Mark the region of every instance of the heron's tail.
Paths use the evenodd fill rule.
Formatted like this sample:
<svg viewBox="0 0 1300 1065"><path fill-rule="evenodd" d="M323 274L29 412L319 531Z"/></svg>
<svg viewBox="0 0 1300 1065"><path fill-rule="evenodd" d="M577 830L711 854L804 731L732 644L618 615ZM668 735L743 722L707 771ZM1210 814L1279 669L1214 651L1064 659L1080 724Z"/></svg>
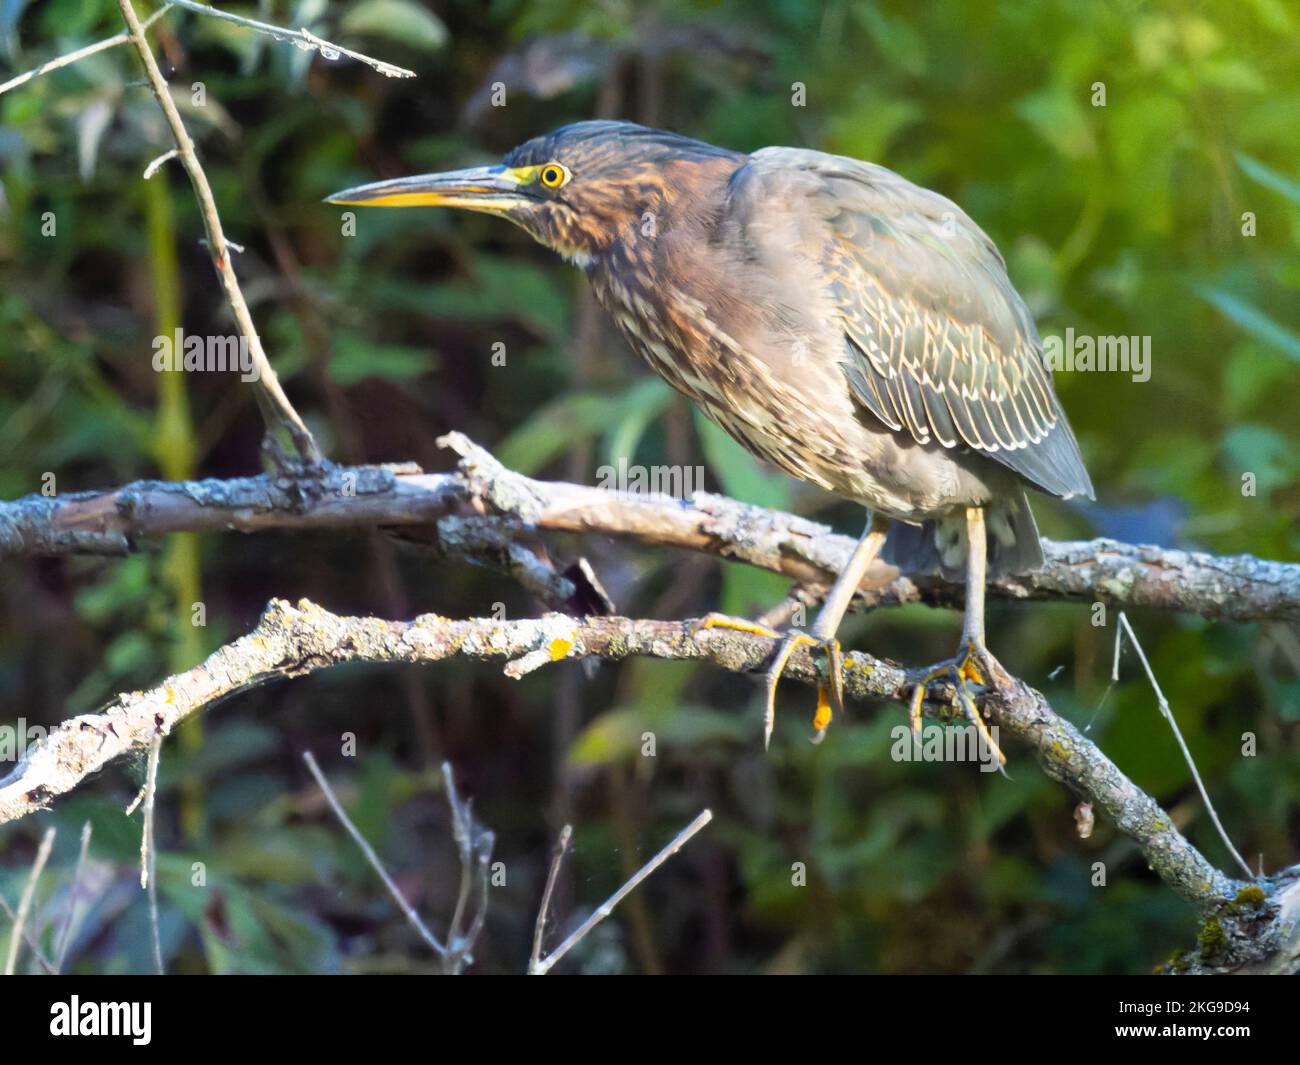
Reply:
<svg viewBox="0 0 1300 1065"><path fill-rule="evenodd" d="M883 559L898 567L903 573L920 575L941 574L947 580L964 581L967 541L964 511L951 516L917 526L895 521L892 525L882 552ZM1023 490L1012 499L991 503L986 509L988 553L988 577L1026 573L1040 567L1044 562L1038 531L1028 500Z"/></svg>

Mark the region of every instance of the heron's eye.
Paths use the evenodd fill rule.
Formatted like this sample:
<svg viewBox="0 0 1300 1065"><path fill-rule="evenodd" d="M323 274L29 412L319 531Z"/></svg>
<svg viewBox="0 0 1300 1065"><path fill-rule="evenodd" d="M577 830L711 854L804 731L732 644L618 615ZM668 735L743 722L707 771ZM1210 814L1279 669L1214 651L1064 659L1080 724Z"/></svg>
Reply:
<svg viewBox="0 0 1300 1065"><path fill-rule="evenodd" d="M557 163L547 163L541 170L539 175L541 184L545 187L553 190L558 189L567 183L571 176L567 168Z"/></svg>

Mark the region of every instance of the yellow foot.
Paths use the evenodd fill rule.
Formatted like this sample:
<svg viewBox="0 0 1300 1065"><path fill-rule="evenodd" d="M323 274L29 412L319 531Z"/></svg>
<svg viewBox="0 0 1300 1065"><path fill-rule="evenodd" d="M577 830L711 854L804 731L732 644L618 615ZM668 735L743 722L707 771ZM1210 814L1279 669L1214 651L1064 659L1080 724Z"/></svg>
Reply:
<svg viewBox="0 0 1300 1065"><path fill-rule="evenodd" d="M970 685L985 686L987 682L980 667L981 656L992 661L992 657L984 646L973 639L966 638L961 653L952 659L938 664L920 677L913 690L909 710L909 725L914 735L920 731L922 710L927 687L932 682L941 679L951 679L964 712L978 731L983 741L997 757L1000 767L1008 761L990 732L987 724L977 706Z"/></svg>
<svg viewBox="0 0 1300 1065"><path fill-rule="evenodd" d="M804 633L796 631L784 635L764 625L719 613L711 613L699 621L698 629L723 628L783 641L765 677L764 747L768 749L774 728L776 690L789 659L796 649L804 644L825 650L828 658L829 686L819 684L817 708L813 723L814 733L811 739L813 743L820 743L835 712L843 709L842 674L842 652L838 641L832 639L823 641Z"/></svg>
<svg viewBox="0 0 1300 1065"><path fill-rule="evenodd" d="M786 637L765 677L764 746L769 748L775 721L775 701L778 685L790 657L799 646L807 645L824 650L827 655L829 685L818 684L818 701L813 723L814 732L810 740L814 743L821 743L834 712L843 710L842 675L842 653L839 643L835 639L823 640L795 630Z"/></svg>
<svg viewBox="0 0 1300 1065"><path fill-rule="evenodd" d="M775 630L757 623L719 613L710 613L698 621L698 629L724 628L745 633L764 636L773 639L781 639L781 634Z"/></svg>
<svg viewBox="0 0 1300 1065"><path fill-rule="evenodd" d="M820 744L824 738L826 730L832 720L833 714L829 690L824 686L818 684L818 701L813 724L814 732L810 738L812 743Z"/></svg>

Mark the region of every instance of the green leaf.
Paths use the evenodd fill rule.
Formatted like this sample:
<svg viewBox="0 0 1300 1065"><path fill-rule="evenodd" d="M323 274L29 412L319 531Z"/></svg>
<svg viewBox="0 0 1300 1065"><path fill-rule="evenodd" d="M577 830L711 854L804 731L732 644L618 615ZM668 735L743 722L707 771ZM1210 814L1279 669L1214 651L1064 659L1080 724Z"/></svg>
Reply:
<svg viewBox="0 0 1300 1065"><path fill-rule="evenodd" d="M1231 429L1224 438L1224 450L1228 465L1234 471L1249 472L1255 474L1259 491L1265 493L1291 483L1296 477L1296 455L1294 447L1282 434L1269 427L1257 425L1244 425Z"/></svg>
<svg viewBox="0 0 1300 1065"><path fill-rule="evenodd" d="M97 584L87 586L76 592L74 600L77 612L84 621L96 625L108 623L119 612L141 604L148 594L150 585L149 565L144 556L129 556L107 572L104 580Z"/></svg>
<svg viewBox="0 0 1300 1065"><path fill-rule="evenodd" d="M887 155L889 146L897 134L923 120L925 116L922 108L912 101L885 98L872 94L863 98L857 107L845 114L831 116L827 126L827 150L863 159L878 159Z"/></svg>
<svg viewBox="0 0 1300 1065"><path fill-rule="evenodd" d="M662 702L652 706L611 709L592 720L574 740L569 753L570 765L587 767L627 760L638 754L644 741L644 732L653 732L657 743L664 742L675 744L699 757L698 748L704 744L720 741L729 745L744 743L753 736L752 723L743 716L704 707Z"/></svg>
<svg viewBox="0 0 1300 1065"><path fill-rule="evenodd" d="M1300 364L1300 337L1293 333L1252 305L1221 289L1197 286L1196 291L1200 296L1253 336L1279 349Z"/></svg>
<svg viewBox="0 0 1300 1065"><path fill-rule="evenodd" d="M412 346L374 342L356 334L342 332L335 334L330 361L330 374L339 386L347 387L369 378L401 380L414 378L437 369L440 362L436 353Z"/></svg>
<svg viewBox="0 0 1300 1065"><path fill-rule="evenodd" d="M129 631L116 636L106 647L104 659L106 668L115 676L128 676L144 669L146 665L157 657L152 641L146 634L138 631Z"/></svg>
<svg viewBox="0 0 1300 1065"><path fill-rule="evenodd" d="M1294 377L1295 370L1291 362L1271 346L1247 340L1235 346L1224 367L1222 391L1227 413L1234 420L1241 420L1258 410L1268 408L1279 391L1285 389L1288 381Z"/></svg>
<svg viewBox="0 0 1300 1065"><path fill-rule="evenodd" d="M614 421L605 437L607 461L615 466L622 457L630 462L634 460L640 442L650 424L663 413L676 394L662 378L655 376L641 379L628 391L626 403L620 419Z"/></svg>
<svg viewBox="0 0 1300 1065"><path fill-rule="evenodd" d="M464 320L497 321L512 319L523 322L551 341L559 343L567 339L569 298L561 283L570 280L565 272L552 263L542 266L534 263L514 261L500 256L479 254L474 259L472 279L422 289L416 309L420 314Z"/></svg>
<svg viewBox="0 0 1300 1065"><path fill-rule="evenodd" d="M497 447L496 455L508 467L527 474L534 473L577 443L605 433L607 461L616 466L620 458L633 459L636 447L648 423L659 415L672 397L672 391L657 377L638 380L620 393L579 393L563 396L539 409Z"/></svg>
<svg viewBox="0 0 1300 1065"><path fill-rule="evenodd" d="M1077 94L1069 92L1064 86L1057 86L1047 90L1026 96L1015 105L1015 112L1063 157L1075 160L1090 157L1096 153L1096 143L1090 119Z"/></svg>
<svg viewBox="0 0 1300 1065"><path fill-rule="evenodd" d="M607 426L621 408L609 396L590 393L581 393L562 397L544 406L507 437L496 449L497 458L508 468L527 474L535 473L576 443L595 436Z"/></svg>
<svg viewBox="0 0 1300 1065"><path fill-rule="evenodd" d="M1300 204L1300 183L1281 174L1255 159L1238 151L1235 158L1242 171L1258 183L1279 193L1294 203Z"/></svg>
<svg viewBox="0 0 1300 1065"><path fill-rule="evenodd" d="M408 0L365 0L349 11L341 23L341 28L348 33L378 37L428 51L440 49L448 40L448 31L440 19L427 9Z"/></svg>
<svg viewBox="0 0 1300 1065"><path fill-rule="evenodd" d="M908 22L905 17L889 18L875 4L854 6L853 13L872 39L881 54L892 65L914 77L924 77L928 63L926 43L922 32Z"/></svg>
<svg viewBox="0 0 1300 1065"><path fill-rule="evenodd" d="M722 588L717 609L725 614L744 617L763 612L782 600L789 591L790 579L780 574L761 570L749 565L724 560L722 564Z"/></svg>

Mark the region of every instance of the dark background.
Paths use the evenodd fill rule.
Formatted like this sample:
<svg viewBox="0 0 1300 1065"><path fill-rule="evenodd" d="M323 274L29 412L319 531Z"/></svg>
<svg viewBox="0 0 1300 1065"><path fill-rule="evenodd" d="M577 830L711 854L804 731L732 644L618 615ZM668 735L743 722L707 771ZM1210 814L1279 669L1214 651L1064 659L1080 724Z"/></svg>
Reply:
<svg viewBox="0 0 1300 1065"><path fill-rule="evenodd" d="M856 509L758 466L633 359L593 307L581 276L500 220L435 211L363 211L353 238L321 196L362 181L493 160L517 142L565 122L594 116L631 118L745 150L772 144L807 146L878 161L957 200L994 237L1043 332L1151 336L1151 380L1114 373L1059 373L1056 380L1099 492L1095 506L1034 500L1045 536L1116 538L1291 560L1300 558L1300 456L1294 428L1300 377L1300 13L1284 2L623 3L280 0L230 9L314 32L419 72L404 82L176 10L150 31L211 178L253 314L287 390L333 459L451 464L434 439L454 427L529 474L595 483L602 463L705 465L710 488L859 531ZM771 753L762 753L757 683L706 667L646 660L585 672L566 663L508 682L494 664L339 669L230 699L165 746L158 832L163 939L169 972L427 971L432 963L324 805L298 755L312 748L401 886L438 930L451 912L457 874L437 765L450 759L505 863L473 971L522 971L553 837L571 819L577 843L555 906L565 923L594 906L707 804L718 818L563 963L594 972L1144 972L1195 941L1195 918L1107 822L1078 839L1069 796L1013 745L1008 780L961 765L896 764L887 755L900 706L854 707L819 749L807 745L811 691L787 687ZM153 373L155 335L232 333L186 176L174 162L146 183L141 170L171 142L132 50L122 46L0 96L0 488L7 499L38 491L47 471L64 492L146 478L256 473L261 425L249 390L226 377ZM531 616L540 606L496 573L402 554L374 533L177 535L129 559L0 563L0 721L56 722L188 666L253 625L269 597L309 597L340 613ZM1280 625L1234 625L1139 611L1132 619L1237 847L1270 870L1298 861L1300 635ZM1115 617L1096 629L1085 604L991 605L991 649L1093 737L1222 868L1228 863L1132 654L1109 689ZM73 965L86 973L148 970L147 920L135 868L140 822L122 817L144 767L120 763L46 813L0 829L0 891L15 902L45 824L61 829L36 920L47 943L63 911L81 822L96 826ZM589 558L623 614L658 617L762 613L788 590L780 579L728 563L622 543L552 539L555 559ZM0 79L121 29L117 5L106 0L18 0L0 7ZM848 619L844 642L915 665L949 654L960 623L953 612L908 608ZM507 84L507 107L487 102L491 82ZM640 756L643 731L657 733L657 756ZM191 888L193 862L205 862L207 889ZM190 625L192 602L207 604L207 627ZM1107 887L1090 885L1095 861L1107 863ZM1241 757L1245 732L1258 736L1258 756ZM355 759L338 751L346 732L358 737Z"/></svg>

